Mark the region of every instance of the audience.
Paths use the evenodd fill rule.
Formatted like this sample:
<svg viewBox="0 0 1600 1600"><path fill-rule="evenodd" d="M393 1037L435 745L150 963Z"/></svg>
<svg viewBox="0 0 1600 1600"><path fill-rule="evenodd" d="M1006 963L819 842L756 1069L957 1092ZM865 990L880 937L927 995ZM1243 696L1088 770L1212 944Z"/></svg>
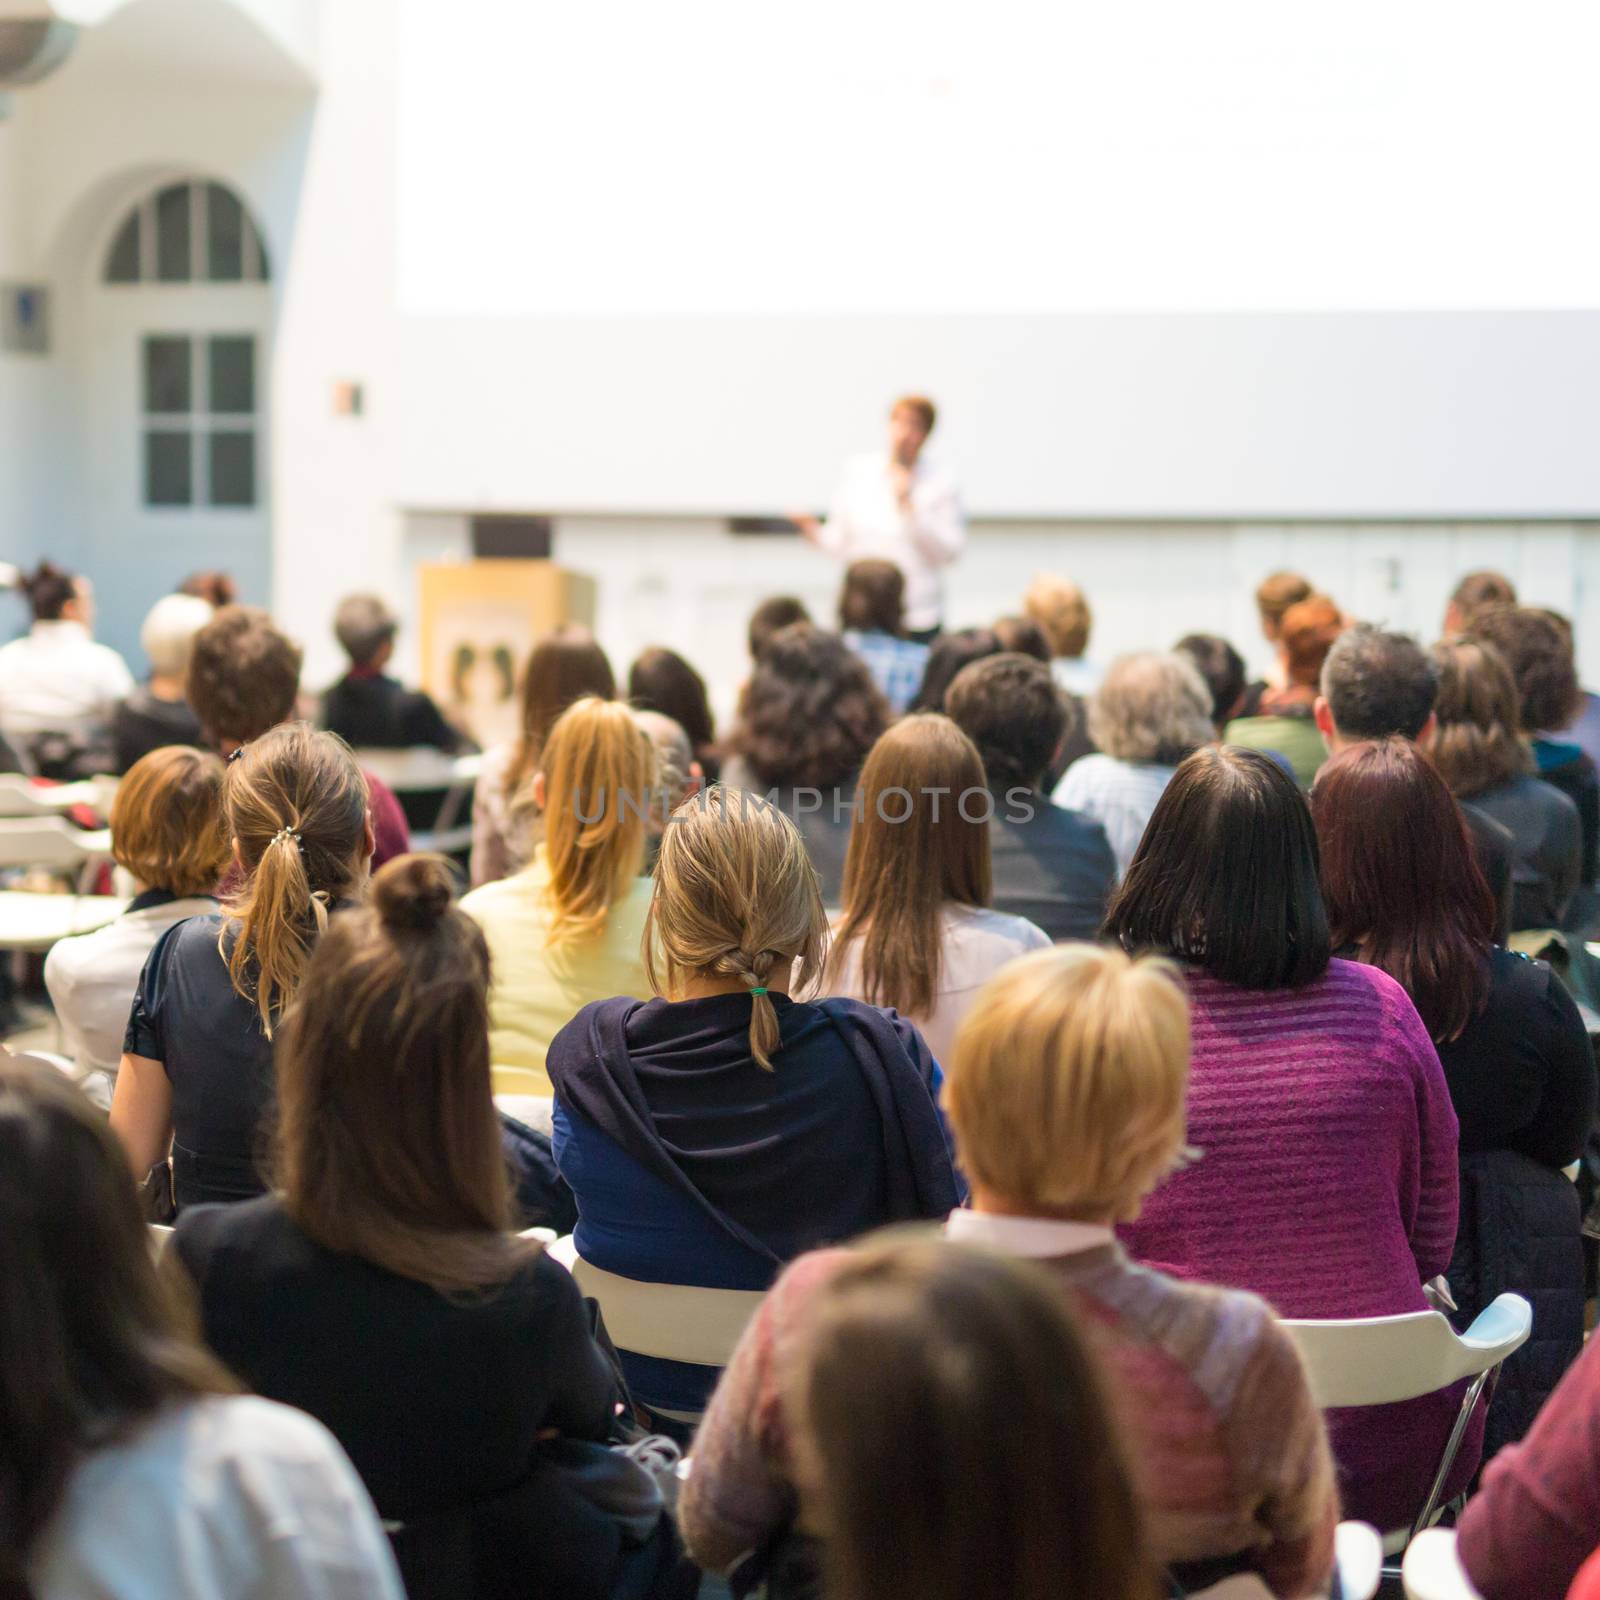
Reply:
<svg viewBox="0 0 1600 1600"><path fill-rule="evenodd" d="M1053 794L1057 804L1099 822L1105 829L1120 873L1126 871L1154 808L1180 761L1214 738L1209 690L1188 659L1176 654L1145 653L1125 656L1114 662L1089 704L1089 731L1097 750L1072 765Z"/></svg>
<svg viewBox="0 0 1600 1600"><path fill-rule="evenodd" d="M544 818L543 839L529 865L512 876L480 886L465 897L461 908L482 927L492 956L491 1045L497 1091L550 1096L545 1055L557 1033L586 1003L613 996L647 993L641 944L652 884L643 876L646 828L656 774L653 743L624 703L589 696L569 706L550 729L531 780L531 799Z"/></svg>
<svg viewBox="0 0 1600 1600"><path fill-rule="evenodd" d="M1314 597L1288 608L1277 625L1282 686L1265 688L1256 699L1254 712L1230 721L1224 730L1223 743L1273 752L1285 759L1301 787L1308 790L1327 753L1313 716L1324 663L1333 644L1345 627L1343 616L1326 597Z"/></svg>
<svg viewBox="0 0 1600 1600"><path fill-rule="evenodd" d="M24 1600L83 1600L90 1596L256 1596L263 1600L403 1600L400 1582L370 1500L338 1447L318 1423L290 1408L239 1393L235 1380L196 1342L176 1297L159 1280L124 1161L102 1118L56 1072L0 1057L0 1283L4 1283L4 1315L0 1317L0 1592Z"/></svg>
<svg viewBox="0 0 1600 1600"><path fill-rule="evenodd" d="M850 999L801 1000L819 973L827 929L821 894L800 833L780 809L749 792L716 786L681 806L662 838L645 948L653 1000L620 997L588 1004L560 1031L549 1051L557 1161L578 1202L576 1247L595 1267L643 1281L764 1291L787 1260L891 1221L944 1216L961 1198L945 1131L934 1103L940 1073L923 1039L905 1018ZM623 1353L633 1398L657 1413L695 1414L704 1409L714 1370ZM759 672L782 654L776 643Z"/></svg>
<svg viewBox="0 0 1600 1600"><path fill-rule="evenodd" d="M652 871L660 837L673 811L703 784L703 773L694 759L688 736L678 722L658 712L631 708L635 721L651 743L655 758L656 779L646 823L646 869Z"/></svg>
<svg viewBox="0 0 1600 1600"><path fill-rule="evenodd" d="M829 906L838 905L859 773L868 751L890 721L890 710L867 668L839 637L803 623L782 630L769 642L741 696L734 758L724 768L724 785L769 795L799 828Z"/></svg>
<svg viewBox="0 0 1600 1600"><path fill-rule="evenodd" d="M173 1248L197 1286L207 1342L256 1392L317 1417L345 1447L385 1521L402 1525L395 1544L408 1578L454 1542L461 1525L478 1556L471 1584L449 1592L488 1597L520 1592L604 1596L637 1567L657 1571L669 1542L661 1530L643 1550L624 1554L621 1527L588 1504L561 1464L582 1440L604 1449L620 1394L614 1372L592 1337L578 1288L537 1242L516 1237L498 1124L490 1092L487 946L476 924L450 905L453 877L442 858L408 856L375 876L369 906L338 916L312 957L279 1047L278 1191L244 1206L199 1208L182 1216Z"/></svg>
<svg viewBox="0 0 1600 1600"><path fill-rule="evenodd" d="M1007 654L985 658L961 670L944 698L948 715L977 747L993 803L989 822L993 905L998 911L1029 920L1053 940L1095 938L1119 870L1101 823L1053 803L1043 785L1052 753L1062 745L1070 716L1067 703L1044 665L1026 656Z"/></svg>
<svg viewBox="0 0 1600 1600"><path fill-rule="evenodd" d="M140 643L150 665L150 678L118 704L111 718L111 737L115 773L125 774L147 753L168 746L198 746L203 742L199 722L184 696L187 668L195 636L212 618L214 608L196 597L174 594L157 601L148 614L140 631Z"/></svg>
<svg viewBox="0 0 1600 1600"><path fill-rule="evenodd" d="M850 837L843 882L843 914L834 927L823 991L893 1008L916 1024L937 1061L946 1062L957 1026L982 984L1011 958L1049 943L1049 935L1027 920L991 909L990 820L997 803L986 786L984 766L972 742L949 717L928 713L901 720L878 740L864 765L858 796L861 810Z"/></svg>
<svg viewBox="0 0 1600 1600"><path fill-rule="evenodd" d="M1518 601L1514 584L1500 573L1489 570L1480 570L1467 573L1458 581L1447 603L1443 621L1443 636L1448 639L1467 631L1479 611L1491 607L1516 606Z"/></svg>
<svg viewBox="0 0 1600 1600"><path fill-rule="evenodd" d="M1091 609L1079 585L1064 577L1042 573L1035 576L1024 595L1023 613L1043 629L1049 649L1049 660L1054 679L1064 692L1081 700L1097 689L1102 673L1087 657L1093 622Z"/></svg>
<svg viewBox="0 0 1600 1600"><path fill-rule="evenodd" d="M642 652L629 671L628 700L638 710L656 712L672 719L689 738L693 760L707 781L716 781L720 768L720 750L716 742L713 719L704 680L685 658L669 649L654 646Z"/></svg>
<svg viewBox="0 0 1600 1600"><path fill-rule="evenodd" d="M983 627L941 633L932 643L921 683L909 707L911 711L942 711L949 687L961 670L976 661L1005 651L995 628Z"/></svg>
<svg viewBox="0 0 1600 1600"><path fill-rule="evenodd" d="M904 622L905 573L891 561L867 558L849 564L839 602L839 625L844 641L865 663L895 716L905 712L919 689L929 656L929 644L905 638Z"/></svg>
<svg viewBox="0 0 1600 1600"><path fill-rule="evenodd" d="M1282 619L1292 607L1311 599L1316 592L1308 579L1299 574L1288 571L1278 571L1268 575L1255 589L1255 599L1262 636L1275 652L1274 664L1269 679L1251 682L1235 715L1245 717L1257 715L1261 694L1270 687L1283 687L1281 648Z"/></svg>
<svg viewBox="0 0 1600 1600"><path fill-rule="evenodd" d="M136 1180L152 1173L152 1202L168 1201L177 1211L198 1203L250 1199L266 1188L259 1163L270 1137L273 1096L273 1037L332 913L362 892L374 846L367 787L347 748L333 736L298 723L273 729L249 743L228 767L223 793L223 827L242 877L218 914L194 916L167 929L152 947L134 993L111 1110L111 1124L121 1138ZM153 1173L170 1149L170 1175Z"/></svg>
<svg viewBox="0 0 1600 1600"><path fill-rule="evenodd" d="M1398 737L1428 745L1437 725L1435 711L1440 675L1436 661L1407 635L1358 624L1336 639L1324 664L1314 716L1320 733L1332 757L1359 742ZM1476 860L1496 903L1495 943L1506 944L1512 928L1512 872L1513 840L1505 827L1481 811L1466 805L1458 807L1468 830Z"/></svg>
<svg viewBox="0 0 1600 1600"><path fill-rule="evenodd" d="M1454 795L1468 812L1477 812L1500 824L1512 839L1512 925L1515 930L1561 929L1580 878L1583 830L1577 807L1570 798L1532 774L1533 759L1518 732L1520 717L1516 685L1503 658L1491 644L1460 637L1438 645L1433 654L1440 673L1434 728L1423 744Z"/></svg>
<svg viewBox="0 0 1600 1600"><path fill-rule="evenodd" d="M474 888L506 877L524 867L533 857L543 833L541 809L532 798L531 781L541 762L543 745L557 719L574 701L589 695L605 701L615 698L616 687L610 663L590 632L579 624L562 624L535 644L523 673L521 691L521 731L518 740L486 750L474 791L470 876Z"/></svg>
<svg viewBox="0 0 1600 1600"><path fill-rule="evenodd" d="M93 599L89 581L45 562L19 582L32 610L31 631L0 648L0 733L41 774L52 777L84 776L110 765L108 730L116 706L134 690L134 682L120 654L92 639Z"/></svg>
<svg viewBox="0 0 1600 1600"><path fill-rule="evenodd" d="M794 596L774 596L763 601L754 609L747 626L747 649L752 664L759 661L771 639L779 632L795 623L811 623L813 619L804 603Z"/></svg>
<svg viewBox="0 0 1600 1600"><path fill-rule="evenodd" d="M151 752L136 762L118 787L110 817L113 858L133 879L137 890L126 911L100 930L57 942L46 958L44 976L67 1052L85 1085L96 1098L109 1094L121 1061L130 1010L149 951L167 929L188 918L215 915L218 883L231 858L230 841L222 825L223 763L214 755L174 744Z"/></svg>
<svg viewBox="0 0 1600 1600"><path fill-rule="evenodd" d="M1319 886L1317 842L1306 802L1284 769L1263 753L1223 746L1191 755L1171 780L1107 916L1107 934L1131 952L1154 951L1184 966L1195 1040L1188 1099L1188 1138L1202 1154L1158 1190L1122 1235L1135 1258L1176 1274L1254 1291L1288 1317L1340 1319L1426 1310L1422 1285L1448 1268L1457 1227L1457 1122L1434 1046L1404 989L1377 968L1330 957L1330 930ZM1461 1399L1457 1389L1396 1405L1338 1412L1329 1421L1346 1514L1388 1530L1408 1525L1421 1506ZM1482 1429L1481 1411L1463 1445L1448 1497L1466 1485L1477 1465Z"/></svg>
<svg viewBox="0 0 1600 1600"><path fill-rule="evenodd" d="M1577 745L1600 770L1600 695L1590 690L1580 689L1579 704L1574 714L1564 726L1554 731L1565 735L1567 741ZM1546 610L1542 612L1561 632L1576 660L1575 641L1570 619L1560 613Z"/></svg>
<svg viewBox="0 0 1600 1600"><path fill-rule="evenodd" d="M1247 688L1247 674L1243 657L1225 638L1209 634L1190 634L1179 640L1173 653L1186 657L1194 665L1210 691L1212 703L1212 722L1220 739L1225 728L1237 713Z"/></svg>
<svg viewBox="0 0 1600 1600"><path fill-rule="evenodd" d="M1322 1592L1329 1574L1337 1503L1323 1428L1294 1347L1265 1305L1251 1295L1181 1283L1130 1263L1116 1242L1112 1226L1133 1216L1183 1154L1189 1029L1185 997L1170 968L1108 950L1071 945L1023 957L988 982L960 1028L944 1092L961 1166L973 1183L972 1209L952 1212L945 1229L950 1239L1039 1262L1065 1285L1107 1382L1156 1558L1176 1569L1186 1590L1207 1586L1229 1570L1254 1569L1282 1596ZM854 1270L843 1252L825 1252L799 1263L781 1280L748 1330L707 1412L681 1507L686 1537L698 1559L721 1571L742 1551L768 1544L793 1520L797 1466L790 1424L792 1351L802 1359L828 1278Z"/></svg>
<svg viewBox="0 0 1600 1600"><path fill-rule="evenodd" d="M186 696L199 721L206 741L225 758L294 717L298 698L302 653L260 609L230 605L216 612L211 621L194 636L186 681ZM377 866L409 850L409 834L404 813L394 793L371 773L364 774L375 842L373 864Z"/></svg>
<svg viewBox="0 0 1600 1600"><path fill-rule="evenodd" d="M357 594L342 600L335 614L334 633L350 664L346 674L323 696L321 723L356 749L401 749L422 746L453 754L467 743L425 692L410 690L384 671L391 661L399 621L387 604L377 595Z"/></svg>
<svg viewBox="0 0 1600 1600"><path fill-rule="evenodd" d="M196 572L185 578L175 592L187 596L202 599L215 610L236 604L239 597L237 581L226 571L210 569Z"/></svg>
<svg viewBox="0 0 1600 1600"><path fill-rule="evenodd" d="M997 619L992 629L1000 653L1022 653L1049 665L1052 659L1048 636L1039 622L1027 616L1007 616Z"/></svg>

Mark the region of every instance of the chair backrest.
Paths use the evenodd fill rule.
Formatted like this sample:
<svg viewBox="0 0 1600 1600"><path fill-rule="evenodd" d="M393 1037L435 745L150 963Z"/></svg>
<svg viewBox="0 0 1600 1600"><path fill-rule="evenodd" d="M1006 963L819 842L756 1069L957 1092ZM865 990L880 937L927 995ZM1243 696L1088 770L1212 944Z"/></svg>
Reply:
<svg viewBox="0 0 1600 1600"><path fill-rule="evenodd" d="M1331 1321L1284 1321L1304 1360L1314 1398L1322 1408L1387 1404L1431 1393L1492 1369L1523 1343L1531 1330L1531 1309L1522 1297L1506 1294L1487 1307L1464 1335L1457 1335L1443 1314L1431 1310L1385 1317Z"/></svg>
<svg viewBox="0 0 1600 1600"><path fill-rule="evenodd" d="M411 830L413 849L452 855L465 853L471 846L471 810L475 782L481 767L481 754L453 756L428 746L397 750L363 748L353 752L359 766L391 789L401 802Z"/></svg>
<svg viewBox="0 0 1600 1600"><path fill-rule="evenodd" d="M76 805L83 804L98 808L99 791L94 783L84 782L52 785L36 783L21 774L0 773L0 818L18 818L60 815Z"/></svg>
<svg viewBox="0 0 1600 1600"><path fill-rule="evenodd" d="M1407 1600L1481 1600L1460 1562L1455 1529L1429 1528L1417 1534L1406 1549L1402 1567L1402 1581Z"/></svg>
<svg viewBox="0 0 1600 1600"><path fill-rule="evenodd" d="M89 861L109 854L109 833L85 833L56 815L22 819L0 819L0 868L36 866L74 870Z"/></svg>

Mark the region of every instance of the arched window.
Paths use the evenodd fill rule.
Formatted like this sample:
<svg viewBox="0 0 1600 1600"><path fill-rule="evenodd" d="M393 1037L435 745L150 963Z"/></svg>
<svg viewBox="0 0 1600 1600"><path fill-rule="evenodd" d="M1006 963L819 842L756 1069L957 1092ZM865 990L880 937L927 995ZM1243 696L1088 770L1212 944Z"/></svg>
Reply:
<svg viewBox="0 0 1600 1600"><path fill-rule="evenodd" d="M270 280L269 260L263 240L240 199L226 187L212 182L194 181L172 184L152 193L132 209L115 235L105 264L104 279L110 285L198 283L264 283Z"/></svg>

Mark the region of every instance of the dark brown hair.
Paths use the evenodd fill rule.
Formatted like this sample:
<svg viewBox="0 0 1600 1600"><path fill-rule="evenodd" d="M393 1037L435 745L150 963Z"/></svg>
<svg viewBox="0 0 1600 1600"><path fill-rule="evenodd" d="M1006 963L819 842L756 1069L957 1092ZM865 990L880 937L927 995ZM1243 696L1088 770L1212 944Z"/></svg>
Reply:
<svg viewBox="0 0 1600 1600"><path fill-rule="evenodd" d="M1432 763L1409 739L1392 737L1348 748L1321 768L1310 801L1320 847L1322 888L1335 949L1354 945L1358 959L1387 973L1407 991L1436 1044L1457 1038L1485 1003L1488 990L1487 955L1494 939L1497 906L1475 858L1460 809Z"/></svg>
<svg viewBox="0 0 1600 1600"><path fill-rule="evenodd" d="M814 1293L808 1330L781 1381L794 1400L796 1472L802 1508L825 1538L826 1592L832 1600L1154 1600L1157 1568L1146 1542L1144 1514L1093 1358L1058 1281L1034 1264L943 1242L879 1243L856 1252Z"/></svg>
<svg viewBox="0 0 1600 1600"><path fill-rule="evenodd" d="M993 632L1002 652L1026 655L1047 664L1052 660L1053 653L1049 636L1043 625L1035 619L1027 616L1007 616L997 620L993 626Z"/></svg>
<svg viewBox="0 0 1600 1600"><path fill-rule="evenodd" d="M44 560L31 574L24 574L19 581L19 586L28 600L33 618L38 621L54 621L60 619L65 609L78 595L78 580L76 576Z"/></svg>
<svg viewBox="0 0 1600 1600"><path fill-rule="evenodd" d="M224 571L212 569L197 572L186 577L175 592L204 600L217 609L234 604L238 598L238 585L232 575Z"/></svg>
<svg viewBox="0 0 1600 1600"><path fill-rule="evenodd" d="M150 751L133 765L119 783L110 813L113 856L143 887L164 890L180 898L215 893L232 851L222 821L224 765L216 755L176 744Z"/></svg>
<svg viewBox="0 0 1600 1600"><path fill-rule="evenodd" d="M288 718L294 709L302 662L302 651L274 626L269 615L258 607L224 606L194 637L186 678L186 697L208 739L216 745L249 743Z"/></svg>
<svg viewBox="0 0 1600 1600"><path fill-rule="evenodd" d="M853 784L868 751L891 719L889 707L865 664L835 635L806 624L795 624L774 635L742 693L735 745L760 786L834 788Z"/></svg>
<svg viewBox="0 0 1600 1600"><path fill-rule="evenodd" d="M1437 723L1426 747L1442 777L1457 798L1468 798L1532 770L1532 755L1517 735L1520 719L1517 689L1509 668L1494 646L1483 641L1456 637L1437 645L1432 653L1440 674L1434 709Z"/></svg>
<svg viewBox="0 0 1600 1600"><path fill-rule="evenodd" d="M452 905L453 876L445 858L412 854L389 862L373 878L368 905L335 917L310 961L278 1051L277 1175L289 1214L318 1243L448 1293L466 1293L501 1284L538 1249L511 1235L512 1206L491 1086L488 1007L489 957L483 934L471 918Z"/></svg>
<svg viewBox="0 0 1600 1600"><path fill-rule="evenodd" d="M1132 954L1155 952L1199 968L1224 981L1248 988L1271 989L1303 986L1323 976L1331 953L1328 921L1320 889L1317 839L1306 802L1291 776L1269 755L1245 748L1207 746L1185 758L1167 784L1107 913L1104 932Z"/></svg>
<svg viewBox="0 0 1600 1600"><path fill-rule="evenodd" d="M1003 647L993 627L974 627L940 634L931 645L920 686L909 708L913 711L944 711L947 691L958 674L971 663L1003 652Z"/></svg>
<svg viewBox="0 0 1600 1600"><path fill-rule="evenodd" d="M522 675L522 729L507 772L506 793L513 798L539 767L545 740L560 715L577 700L589 695L607 701L616 697L615 679L607 656L588 629L576 623L558 625L535 644Z"/></svg>
<svg viewBox="0 0 1600 1600"><path fill-rule="evenodd" d="M1467 627L1467 637L1492 644L1500 653L1512 673L1518 692L1520 729L1529 734L1558 731L1568 726L1582 701L1570 629L1542 610L1509 605L1484 607L1475 611Z"/></svg>
<svg viewBox="0 0 1600 1600"><path fill-rule="evenodd" d="M1450 597L1450 606L1456 611L1461 626L1469 625L1478 610L1486 606L1517 605L1517 594L1513 583L1501 573L1491 570L1477 570L1464 575L1457 584Z"/></svg>
<svg viewBox="0 0 1600 1600"><path fill-rule="evenodd" d="M715 746L714 726L705 680L684 657L665 647L650 647L642 652L629 670L628 698L636 708L660 713L672 719L683 729L697 758Z"/></svg>
<svg viewBox="0 0 1600 1600"><path fill-rule="evenodd" d="M1220 730L1232 719L1247 686L1248 676L1243 658L1230 642L1221 636L1205 634L1191 634L1179 639L1172 652L1188 659L1203 679L1211 695L1213 724Z"/></svg>
<svg viewBox="0 0 1600 1600"><path fill-rule="evenodd" d="M0 1444L0 1594L20 1599L30 1594L26 1575L31 1553L61 1504L73 1471L86 1456L123 1438L169 1403L237 1389L235 1383L197 1341L192 1306L158 1276L125 1155L102 1115L56 1072L0 1053Z"/></svg>
<svg viewBox="0 0 1600 1600"><path fill-rule="evenodd" d="M752 613L747 626L747 648L752 661L759 660L773 637L780 631L796 623L811 623L810 613L802 601L792 596L774 596L760 602Z"/></svg>
<svg viewBox="0 0 1600 1600"><path fill-rule="evenodd" d="M964 667L951 683L943 699L946 712L974 744L981 759L990 788L1002 793L1013 787L1038 788L1078 713L1056 686L1049 668L1030 656L1009 653L983 658Z"/></svg>
<svg viewBox="0 0 1600 1600"><path fill-rule="evenodd" d="M912 1017L926 1018L933 1011L941 968L941 912L947 902L981 908L991 897L989 818L994 805L986 787L984 766L971 740L946 716L928 713L904 718L880 737L863 765L843 875L844 917L836 930L828 965L828 985L838 986L853 943L858 941L863 998L873 1004L891 1006ZM984 803L975 807L970 796L976 791Z"/></svg>
<svg viewBox="0 0 1600 1600"><path fill-rule="evenodd" d="M891 561L878 559L864 559L851 563L846 570L839 602L839 625L843 631L880 632L898 636L903 632L905 578L901 569Z"/></svg>

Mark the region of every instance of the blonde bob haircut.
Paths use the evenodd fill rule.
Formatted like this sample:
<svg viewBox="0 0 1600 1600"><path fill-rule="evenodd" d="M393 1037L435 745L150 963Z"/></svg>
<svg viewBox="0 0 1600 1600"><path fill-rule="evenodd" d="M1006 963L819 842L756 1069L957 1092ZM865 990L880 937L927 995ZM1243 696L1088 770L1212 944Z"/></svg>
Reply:
<svg viewBox="0 0 1600 1600"><path fill-rule="evenodd" d="M1034 577L1024 596L1023 609L1025 615L1040 625L1049 641L1053 658L1081 659L1087 649L1092 627L1092 612L1080 587L1067 578L1042 572Z"/></svg>
<svg viewBox="0 0 1600 1600"><path fill-rule="evenodd" d="M165 890L180 899L214 894L231 856L231 844L222 824L224 765L215 755L185 746L167 746L151 751L134 764L120 782L110 813L113 858L144 888Z"/></svg>
<svg viewBox="0 0 1600 1600"><path fill-rule="evenodd" d="M774 970L797 993L809 993L820 972L827 942L827 921L817 876L796 825L781 810L754 792L715 785L683 802L669 819L662 839L645 933L644 964L653 991L668 998L679 997L687 980L698 976L732 978L763 992ZM750 1053L759 1066L768 1070L781 1038L775 1009L768 993L752 995Z"/></svg>
<svg viewBox="0 0 1600 1600"><path fill-rule="evenodd" d="M1020 1214L1098 1221L1136 1218L1145 1197L1182 1159L1186 1134L1185 1103L1190 1047L1189 1006L1175 967L1160 958L1132 958L1117 949L1068 943L1013 960L983 987L956 1034L942 1097L955 1139L959 1163L973 1184Z"/></svg>
<svg viewBox="0 0 1600 1600"><path fill-rule="evenodd" d="M544 785L544 844L549 866L549 917L547 942L551 947L596 936L603 928L611 907L643 870L646 830L657 766L655 747L627 704L585 695L556 719L543 748L540 769Z"/></svg>

